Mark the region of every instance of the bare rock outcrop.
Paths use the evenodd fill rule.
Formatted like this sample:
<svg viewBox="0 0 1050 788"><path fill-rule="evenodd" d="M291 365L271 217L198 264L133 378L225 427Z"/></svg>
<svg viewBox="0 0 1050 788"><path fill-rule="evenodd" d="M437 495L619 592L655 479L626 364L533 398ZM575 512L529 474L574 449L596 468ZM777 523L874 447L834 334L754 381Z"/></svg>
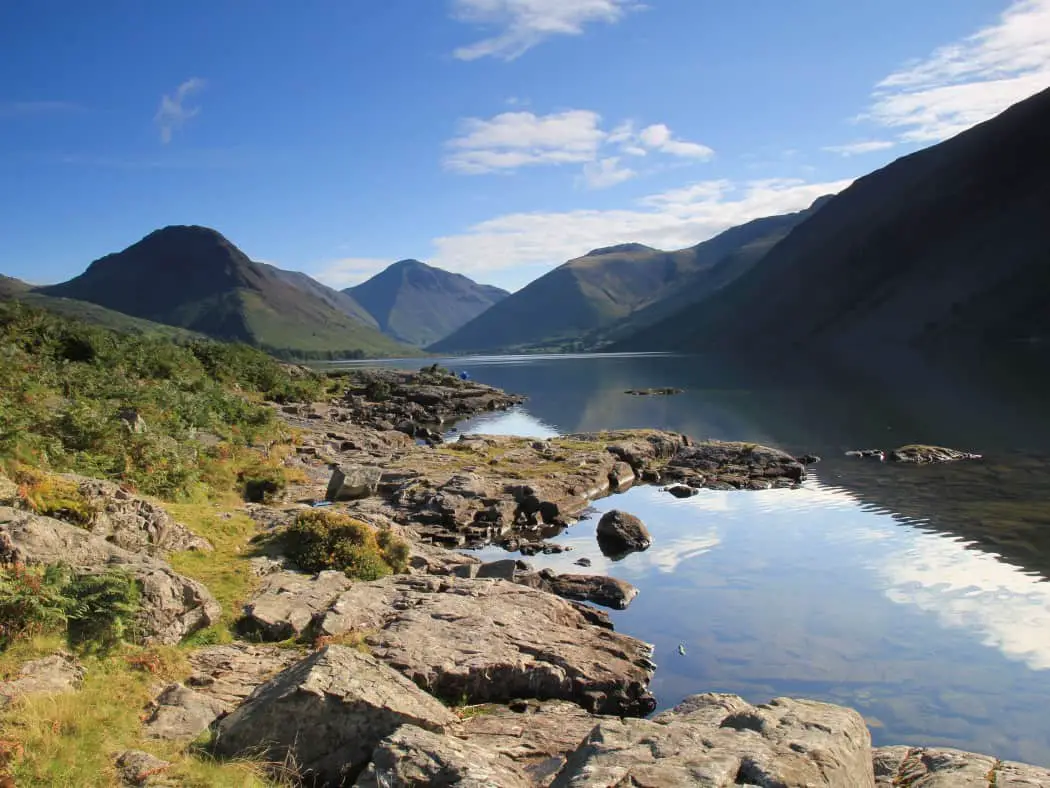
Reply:
<svg viewBox="0 0 1050 788"><path fill-rule="evenodd" d="M222 714L231 709L227 703L179 684L172 684L167 686L153 702L150 716L145 723L146 737L167 740L187 738L192 739L204 731Z"/></svg>
<svg viewBox="0 0 1050 788"><path fill-rule="evenodd" d="M52 694L72 691L79 687L85 675L85 670L76 657L69 653L60 651L46 657L29 661L22 665L16 678L0 682L0 709L20 698L37 694Z"/></svg>
<svg viewBox="0 0 1050 788"><path fill-rule="evenodd" d="M148 643L175 644L188 635L217 621L221 614L221 607L203 584L178 574L162 560L143 554L132 553L82 529L54 519L0 506L0 562L14 562L28 564L45 564L64 563L81 572L100 572L109 569L123 570L132 574L139 583L142 594L137 623Z"/></svg>
<svg viewBox="0 0 1050 788"><path fill-rule="evenodd" d="M595 727L552 783L558 788L610 788L623 785L654 786L706 786L713 788L747 785L793 788L858 788L874 788L869 732L861 716L853 710L818 702L780 699L755 707L736 696L710 694L691 697L674 709L649 720L603 721Z"/></svg>
<svg viewBox="0 0 1050 788"><path fill-rule="evenodd" d="M279 571L266 576L251 599L245 606L243 624L244 628L259 635L265 640L278 641L302 635L319 616L323 614L340 594L350 588L352 584L343 572L333 571L320 572L317 576L287 571Z"/></svg>
<svg viewBox="0 0 1050 788"><path fill-rule="evenodd" d="M535 786L547 786L561 770L570 754L576 751L586 736L602 721L615 719L591 714L577 704L564 701L532 701L517 701L508 705L490 705L478 709L455 729L454 734L491 752L497 753L517 763Z"/></svg>
<svg viewBox="0 0 1050 788"><path fill-rule="evenodd" d="M196 649L187 655L193 671L186 681L186 685L201 693L231 705L237 705L272 676L298 662L304 655L298 650L276 645L235 642L230 644L210 646Z"/></svg>
<svg viewBox="0 0 1050 788"><path fill-rule="evenodd" d="M411 725L405 725L381 741L372 754L372 761L354 784L356 788L430 788L434 786L456 786L460 788L532 788L533 783L512 761L496 753L450 736L441 736Z"/></svg>
<svg viewBox="0 0 1050 788"><path fill-rule="evenodd" d="M368 762L380 741L407 723L438 734L455 722L454 714L403 676L372 657L350 648L330 645L292 666L258 688L244 703L217 724L215 747L218 754L229 757L249 754L280 763L294 761L305 776L321 785L340 785L355 779Z"/></svg>
<svg viewBox="0 0 1050 788"><path fill-rule="evenodd" d="M928 464L952 462L967 460L981 459L981 455L944 447L923 445L908 445L896 449L890 452L888 457L889 461L912 464Z"/></svg>
<svg viewBox="0 0 1050 788"><path fill-rule="evenodd" d="M874 751L874 772L877 786L909 786L915 788L1010 788L1042 788L1050 785L1050 770L1015 762L1001 761L993 757L945 748L916 748L904 746L881 747Z"/></svg>
<svg viewBox="0 0 1050 788"><path fill-rule="evenodd" d="M663 481L683 483L692 487L705 487L715 489L766 489L772 487L789 487L800 483L806 479L806 467L791 455L780 450L759 445L739 442L705 441L682 448L669 461L663 472Z"/></svg>
<svg viewBox="0 0 1050 788"><path fill-rule="evenodd" d="M651 711L655 705L647 687L655 667L651 660L652 646L615 632L599 612L532 588L499 581L400 575L369 583L356 583L339 597L317 624L321 634L366 633L365 640L374 654L438 697L477 703L506 701L517 698L551 698L571 700L599 713L642 715Z"/></svg>

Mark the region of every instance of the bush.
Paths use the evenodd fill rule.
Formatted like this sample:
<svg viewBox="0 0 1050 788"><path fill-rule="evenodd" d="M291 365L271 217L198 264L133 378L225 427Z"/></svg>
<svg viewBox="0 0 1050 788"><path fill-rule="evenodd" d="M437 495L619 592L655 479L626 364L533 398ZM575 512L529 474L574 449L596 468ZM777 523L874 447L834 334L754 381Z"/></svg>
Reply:
<svg viewBox="0 0 1050 788"><path fill-rule="evenodd" d="M367 384L365 388L365 394L367 399L373 402L385 402L390 398L392 391L390 384L386 381L381 379L372 379Z"/></svg>
<svg viewBox="0 0 1050 788"><path fill-rule="evenodd" d="M0 569L0 649L6 649L15 642L28 639L44 633L60 630L67 621L67 601L61 592L64 576L60 568L51 567L47 569L27 568L19 563Z"/></svg>
<svg viewBox="0 0 1050 788"><path fill-rule="evenodd" d="M315 510L301 512L285 534L285 552L306 572L318 572L329 569L341 570L352 579L375 580L395 572L403 572L407 566L408 545L386 530L375 531L369 526L341 513Z"/></svg>
<svg viewBox="0 0 1050 788"><path fill-rule="evenodd" d="M286 477L281 468L258 467L241 473L240 478L244 500L248 502L261 503L271 503L278 494L284 490L287 484Z"/></svg>
<svg viewBox="0 0 1050 788"><path fill-rule="evenodd" d="M16 564L0 569L0 648L6 648L15 642L48 632L58 631L65 627L69 644L88 650L105 652L122 642L135 639L134 620L139 608L140 593L138 585L132 576L124 572L113 570L98 574L74 574L61 565L52 565L45 568L29 568Z"/></svg>
<svg viewBox="0 0 1050 788"><path fill-rule="evenodd" d="M98 511L96 506L82 495L77 484L71 480L44 474L27 469L21 469L15 475L15 480L19 485L19 494L27 506L36 513L84 526L90 525Z"/></svg>

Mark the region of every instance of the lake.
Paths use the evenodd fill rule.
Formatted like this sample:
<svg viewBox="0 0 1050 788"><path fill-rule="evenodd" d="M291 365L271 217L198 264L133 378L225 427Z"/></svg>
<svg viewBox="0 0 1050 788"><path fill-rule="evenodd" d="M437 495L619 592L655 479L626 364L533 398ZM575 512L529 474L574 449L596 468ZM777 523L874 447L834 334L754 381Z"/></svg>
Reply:
<svg viewBox="0 0 1050 788"><path fill-rule="evenodd" d="M571 552L525 559L537 567L620 576L641 590L628 610L611 614L617 630L655 644L658 668L651 687L662 709L690 694L709 691L738 693L753 703L779 696L809 697L852 706L866 716L876 744L944 745L1050 766L1050 473L1050 382L1042 358L970 358L965 367L897 360L882 373L809 365L793 360L756 369L700 357L655 355L585 355L460 358L440 362L475 379L529 397L524 406L457 425L457 431L540 436L631 427L662 428L704 438L749 441L822 456L801 490L705 492L684 501L649 486L595 502L594 513L554 539L572 548ZM612 507L629 511L646 521L655 543L649 550L613 563L600 554L593 533L598 516ZM909 467L844 457L847 449L890 448L919 441L983 453L982 461L930 467ZM675 386L686 392L672 397L634 397L624 389ZM503 550L488 548L483 558L507 557ZM590 570L573 565L582 556L593 561Z"/></svg>

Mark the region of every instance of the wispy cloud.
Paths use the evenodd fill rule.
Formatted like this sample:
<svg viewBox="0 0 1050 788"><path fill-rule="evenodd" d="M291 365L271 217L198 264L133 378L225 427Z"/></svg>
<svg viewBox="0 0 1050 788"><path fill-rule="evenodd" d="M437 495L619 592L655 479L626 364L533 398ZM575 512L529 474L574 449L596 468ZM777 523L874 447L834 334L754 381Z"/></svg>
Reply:
<svg viewBox="0 0 1050 788"><path fill-rule="evenodd" d="M819 196L838 192L850 185L850 180L811 183L794 178L736 183L726 180L702 181L683 188L651 195L637 201L633 207L617 210L586 210L520 213L499 216L468 228L464 233L435 238L434 264L470 275L482 275L489 271L528 266L551 266L599 247L624 242L639 242L663 249L683 248L705 240L727 228L761 217L807 208Z"/></svg>
<svg viewBox="0 0 1050 788"><path fill-rule="evenodd" d="M610 157L586 163L578 181L586 188L594 190L608 188L635 177L637 173L630 168L620 166L620 157Z"/></svg>
<svg viewBox="0 0 1050 788"><path fill-rule="evenodd" d="M160 133L161 143L169 144L175 131L182 127L187 121L200 113L200 106L188 106L187 101L190 96L202 90L207 85L204 79L193 77L180 84L172 94L162 96L161 102L154 119Z"/></svg>
<svg viewBox="0 0 1050 788"><path fill-rule="evenodd" d="M73 102L61 101L17 101L15 102L0 102L0 118L12 118L75 112L82 110L82 106Z"/></svg>
<svg viewBox="0 0 1050 788"><path fill-rule="evenodd" d="M343 258L318 265L308 272L311 276L326 285L339 290L359 284L389 266L394 260L383 258Z"/></svg>
<svg viewBox="0 0 1050 788"><path fill-rule="evenodd" d="M954 135L1001 112L1012 104L1050 86L1050 0L1015 0L995 23L960 41L939 48L926 58L909 64L885 78L876 86L870 107L860 118L898 131L898 138L904 142L936 142Z"/></svg>
<svg viewBox="0 0 1050 788"><path fill-rule="evenodd" d="M653 124L637 132L632 122L624 122L607 131L603 128L601 116L596 112L578 109L538 116L531 112L506 112L489 119L470 118L461 122L460 134L448 142L444 166L451 171L470 175L513 172L525 166L583 164L583 172L577 181L590 188L604 188L623 182L639 173L620 164L622 155L639 157L654 153L695 161L706 161L714 155L714 151L705 145L678 139L665 124Z"/></svg>
<svg viewBox="0 0 1050 788"><path fill-rule="evenodd" d="M631 10L641 7L635 0L453 0L453 15L457 20L494 30L496 34L455 50L455 57L462 60L473 60L489 56L510 60L517 58L533 47L553 36L580 35L589 23L615 23Z"/></svg>
<svg viewBox="0 0 1050 788"><path fill-rule="evenodd" d="M890 149L894 147L897 143L887 140L870 140L866 141L861 141L840 145L823 147L823 151L834 153L844 157L848 157Z"/></svg>

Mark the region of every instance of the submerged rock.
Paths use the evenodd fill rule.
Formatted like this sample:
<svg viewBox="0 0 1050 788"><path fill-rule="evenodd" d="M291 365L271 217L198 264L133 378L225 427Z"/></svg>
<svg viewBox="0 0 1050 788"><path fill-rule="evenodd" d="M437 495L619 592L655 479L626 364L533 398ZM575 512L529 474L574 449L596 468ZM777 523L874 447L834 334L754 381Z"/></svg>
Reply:
<svg viewBox="0 0 1050 788"><path fill-rule="evenodd" d="M623 611L638 594L638 589L628 582L607 576L567 574L558 575L548 572L540 572L539 576L542 582L540 587L563 598L588 602Z"/></svg>
<svg viewBox="0 0 1050 788"><path fill-rule="evenodd" d="M518 698L556 698L571 700L600 713L643 715L654 709L654 701L646 688L654 670L651 645L614 632L601 612L530 587L500 581L412 576L399 576L368 583L358 583L342 594L319 622L320 634L337 636L351 631L366 633L365 641L372 653L439 697L470 703L503 702Z"/></svg>
<svg viewBox="0 0 1050 788"><path fill-rule="evenodd" d="M489 750L450 736L441 736L411 725L405 725L381 741L372 753L372 761L355 783L355 788L429 788L433 786L459 786L463 788L530 788L533 784L514 762Z"/></svg>
<svg viewBox="0 0 1050 788"><path fill-rule="evenodd" d="M330 645L292 666L258 688L242 705L220 721L216 728L215 751L225 757L250 756L277 763L294 762L306 780L336 786L353 780L367 764L379 742L407 723L434 732L441 732L457 720L450 711L403 676L372 657L351 648Z"/></svg>
<svg viewBox="0 0 1050 788"><path fill-rule="evenodd" d="M665 491L677 498L682 499L688 498L694 496L699 493L697 489L683 484L676 484L665 488Z"/></svg>
<svg viewBox="0 0 1050 788"><path fill-rule="evenodd" d="M663 387L661 388L631 389L624 391L625 394L636 396L671 396L683 393L683 389L671 387Z"/></svg>
<svg viewBox="0 0 1050 788"><path fill-rule="evenodd" d="M889 456L890 461L915 464L926 464L952 462L963 460L981 459L981 455L961 451L943 447L919 445L911 445L894 449Z"/></svg>
<svg viewBox="0 0 1050 788"><path fill-rule="evenodd" d="M652 543L652 539L647 529L640 519L633 515L617 510L611 510L602 516L596 530L596 535L603 553L610 555L622 555L630 552L645 551Z"/></svg>
<svg viewBox="0 0 1050 788"><path fill-rule="evenodd" d="M700 785L715 788L744 785L802 788L874 788L869 732L860 714L850 709L809 701L780 699L756 707L733 695L707 694L693 697L650 720L610 720L599 722L568 761L552 784L558 788L608 788L615 785L662 786Z"/></svg>

